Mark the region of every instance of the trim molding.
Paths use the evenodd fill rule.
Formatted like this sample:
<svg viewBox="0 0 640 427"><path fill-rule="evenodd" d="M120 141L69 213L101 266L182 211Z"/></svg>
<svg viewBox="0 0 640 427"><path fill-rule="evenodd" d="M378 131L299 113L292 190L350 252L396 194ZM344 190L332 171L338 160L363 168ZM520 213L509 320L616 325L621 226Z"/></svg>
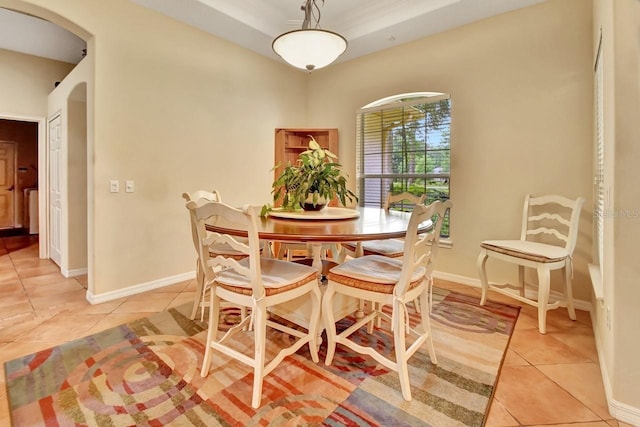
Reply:
<svg viewBox="0 0 640 427"><path fill-rule="evenodd" d="M464 276L445 272L433 271L433 277L435 278L454 282L475 287L481 289L481 284L479 278ZM576 309L587 311L591 311L592 306L590 301L578 300L574 299L574 305ZM563 295L556 291L550 291L550 299L560 299ZM527 298L535 297L535 292L531 290L527 290L526 294ZM491 282L490 285L493 285L497 283Z"/></svg>
<svg viewBox="0 0 640 427"><path fill-rule="evenodd" d="M610 415L619 420L632 425L640 426L640 408L634 407L616 400L612 396L613 393L610 379L603 363L601 361L599 364L607 402ZM605 360L601 351L602 345L602 340L599 331L595 322L596 316L591 312L592 327L594 331L597 352L599 361Z"/></svg>
<svg viewBox="0 0 640 427"><path fill-rule="evenodd" d="M126 297L172 285L188 280L194 279L196 276L194 271L189 272L143 283L125 288L94 295L91 291L87 291L86 299L92 304L97 304L121 298Z"/></svg>
<svg viewBox="0 0 640 427"><path fill-rule="evenodd" d="M88 269L86 268L72 270L62 269L61 267L61 273L62 273L64 277L68 278L75 277L83 275L88 274Z"/></svg>

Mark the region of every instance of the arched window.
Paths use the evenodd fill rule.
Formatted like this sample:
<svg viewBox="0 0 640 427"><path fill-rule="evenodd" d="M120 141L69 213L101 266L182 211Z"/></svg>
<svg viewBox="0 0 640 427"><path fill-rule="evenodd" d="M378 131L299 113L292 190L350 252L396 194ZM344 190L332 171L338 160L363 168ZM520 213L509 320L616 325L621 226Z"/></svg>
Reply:
<svg viewBox="0 0 640 427"><path fill-rule="evenodd" d="M356 143L357 157L356 173L357 177L357 192L361 206L382 206L389 191L397 193L406 191L418 195L427 194L426 203L430 203L435 200L445 200L450 198L450 138L451 100L448 94L426 92L419 92L396 95L376 101L365 106L357 112L357 139ZM449 217L443 222L442 237L449 237Z"/></svg>

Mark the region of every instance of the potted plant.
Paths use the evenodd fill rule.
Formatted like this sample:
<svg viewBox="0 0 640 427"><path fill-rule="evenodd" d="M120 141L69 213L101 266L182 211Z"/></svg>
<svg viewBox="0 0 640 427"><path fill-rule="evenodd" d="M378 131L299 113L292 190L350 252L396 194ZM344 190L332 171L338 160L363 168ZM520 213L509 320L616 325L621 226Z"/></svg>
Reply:
<svg viewBox="0 0 640 427"><path fill-rule="evenodd" d="M299 154L296 164L288 163L272 185L272 191L274 203L282 199L282 209L289 211L302 210L318 210L322 208L332 200L337 197L344 207L348 201L358 201L357 196L347 188L345 177L341 175L341 165L335 162L337 159L336 155L321 147L310 134L309 149ZM262 210L263 215L272 209L270 205L265 205Z"/></svg>

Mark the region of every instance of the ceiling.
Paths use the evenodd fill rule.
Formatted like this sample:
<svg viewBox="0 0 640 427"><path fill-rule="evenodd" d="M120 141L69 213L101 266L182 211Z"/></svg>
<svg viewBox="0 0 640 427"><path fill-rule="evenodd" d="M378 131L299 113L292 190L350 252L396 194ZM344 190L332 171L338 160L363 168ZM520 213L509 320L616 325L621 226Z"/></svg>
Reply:
<svg viewBox="0 0 640 427"><path fill-rule="evenodd" d="M545 0L325 0L324 7L321 0L317 0L321 13L320 28L339 32L349 41L348 49L337 61L345 61L489 17L538 3ZM276 36L287 31L300 28L304 15L300 8L305 1L298 0L129 0L139 5L154 10L202 30L240 45L272 59L281 60L271 49L271 43ZM74 35L46 21L0 8L0 48L13 50L77 64L82 57L83 41Z"/></svg>

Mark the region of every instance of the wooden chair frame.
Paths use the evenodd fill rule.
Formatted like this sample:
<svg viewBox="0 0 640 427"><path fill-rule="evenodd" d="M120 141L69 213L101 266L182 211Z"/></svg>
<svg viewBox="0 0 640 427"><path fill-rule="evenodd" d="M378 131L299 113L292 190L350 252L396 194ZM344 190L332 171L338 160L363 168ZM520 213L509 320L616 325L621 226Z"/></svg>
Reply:
<svg viewBox="0 0 640 427"><path fill-rule="evenodd" d="M581 196L574 200L556 195L548 195L537 197L526 195L524 203L520 240L489 240L482 242L477 264L482 287L481 305L485 305L488 289L492 290L538 308L538 326L540 334L546 333L546 311L567 306L569 316L572 320L576 319L572 293L573 255L577 240L580 212L585 200ZM518 266L518 281L517 285L505 284L488 284L486 265L488 258L494 258L504 262L512 263ZM550 288L550 271L563 269L564 287L564 296L556 302L549 304ZM536 300L526 297L525 268L536 270L538 279ZM535 242L534 238L546 236L560 243L556 244ZM517 294L508 289L517 290Z"/></svg>
<svg viewBox="0 0 640 427"><path fill-rule="evenodd" d="M328 345L325 365L331 365L337 344L341 344L361 354L367 354L383 365L399 373L402 395L405 400L411 400L408 366L407 360L426 342L432 363L436 364L437 360L431 334L429 314L428 310L421 310L421 330L410 328L406 303L419 298L423 306L428 306L433 268L438 249L438 245L443 218L452 203L437 201L428 206L418 205L413 210L404 243L403 257L399 259L375 255L368 255L350 260L331 270L328 276L328 283L323 300L323 317L327 334ZM394 340L395 360L389 359L372 347L366 347L356 343L348 337L365 325L371 334L374 321L379 317L390 320ZM368 301L373 301L375 309L337 335L334 315L332 307L336 293L342 294ZM384 282L367 267L369 262L376 263L380 262L393 268L384 270ZM428 233L418 234L419 224L435 217L434 226ZM391 305L392 315L388 315L379 308L385 305ZM407 348L406 333L414 334L415 339ZM393 274L394 279L389 278L388 274Z"/></svg>

